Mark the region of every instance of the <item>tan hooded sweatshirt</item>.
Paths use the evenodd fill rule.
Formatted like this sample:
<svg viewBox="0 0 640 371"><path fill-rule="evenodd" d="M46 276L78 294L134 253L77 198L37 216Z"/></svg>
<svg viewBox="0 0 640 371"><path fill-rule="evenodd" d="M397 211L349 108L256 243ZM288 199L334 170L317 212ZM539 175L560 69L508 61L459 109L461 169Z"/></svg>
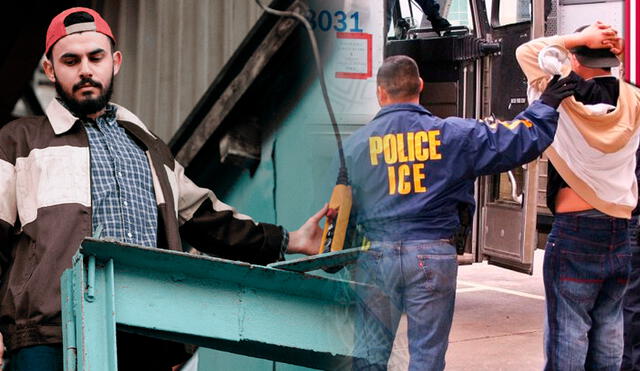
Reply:
<svg viewBox="0 0 640 371"><path fill-rule="evenodd" d="M640 91L632 85L620 80L620 93L616 107L607 104L585 105L576 101L573 96L564 100L558 110L560 114L558 129L553 143L545 153L564 180L581 198L600 211L613 217L630 218L632 210L636 207L638 194L637 181L635 174L636 160L635 154L640 140L640 133L637 129L640 124ZM529 82L528 98L530 102L538 98L546 86L550 76L538 65L538 55L544 47L553 46L566 50L563 35L536 39L522 45L516 50L516 57Z"/></svg>

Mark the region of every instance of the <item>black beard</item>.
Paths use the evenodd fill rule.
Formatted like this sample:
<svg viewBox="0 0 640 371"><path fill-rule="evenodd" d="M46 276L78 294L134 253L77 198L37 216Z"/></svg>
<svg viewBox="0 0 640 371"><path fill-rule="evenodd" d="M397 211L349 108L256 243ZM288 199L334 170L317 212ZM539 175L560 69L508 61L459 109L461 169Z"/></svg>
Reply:
<svg viewBox="0 0 640 371"><path fill-rule="evenodd" d="M111 81L107 88L102 90L102 94L96 98L90 99L78 100L66 93L56 78L54 85L58 96L62 101L68 110L78 117L85 117L91 114L94 114L104 109L110 100L113 92L113 73L112 76ZM89 83L93 86L102 87L102 85L90 79L83 79L72 87L73 91L77 90L82 84Z"/></svg>

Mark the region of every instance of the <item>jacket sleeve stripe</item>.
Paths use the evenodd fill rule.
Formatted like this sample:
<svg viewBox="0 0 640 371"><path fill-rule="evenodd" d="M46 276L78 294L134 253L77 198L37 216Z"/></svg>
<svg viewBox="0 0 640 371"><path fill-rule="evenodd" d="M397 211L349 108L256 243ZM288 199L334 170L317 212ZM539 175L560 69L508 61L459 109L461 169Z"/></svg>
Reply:
<svg viewBox="0 0 640 371"><path fill-rule="evenodd" d="M165 204L165 200L159 179L154 166L152 166L153 163L150 152L148 151L145 152L147 158L150 165L149 167L151 171L154 190L157 205Z"/></svg>
<svg viewBox="0 0 640 371"><path fill-rule="evenodd" d="M15 224L17 215L16 194L16 174L15 167L10 163L0 158L0 220L5 222L12 226Z"/></svg>
<svg viewBox="0 0 640 371"><path fill-rule="evenodd" d="M214 193L210 190L198 187L189 179L184 174L184 168L176 162L175 169L175 178L169 174L170 182L173 183L173 177L178 184L172 184L172 188L180 190L177 205L180 225L192 219L196 212L206 200L211 200L213 211L217 212L230 211L234 219L246 221L250 221L254 224L257 224L250 217L237 212L234 208L218 200ZM167 172L171 171L166 167Z"/></svg>
<svg viewBox="0 0 640 371"><path fill-rule="evenodd" d="M27 157L16 158L16 173L22 175L16 178L15 188L17 194L15 195L21 202L19 206L20 220L23 226L36 220L38 209L45 207L69 203L76 203L87 207L91 206L89 149L71 146L53 146L48 148L32 150Z"/></svg>

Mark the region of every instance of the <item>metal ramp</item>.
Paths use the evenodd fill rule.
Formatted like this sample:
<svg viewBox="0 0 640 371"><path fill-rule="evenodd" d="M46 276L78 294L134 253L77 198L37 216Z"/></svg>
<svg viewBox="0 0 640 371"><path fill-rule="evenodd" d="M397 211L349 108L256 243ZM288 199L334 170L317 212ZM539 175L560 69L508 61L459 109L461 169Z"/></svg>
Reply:
<svg viewBox="0 0 640 371"><path fill-rule="evenodd" d="M141 334L295 365L324 369L337 369L350 364L353 341L353 282L295 272L343 264L357 257L358 252L348 251L275 264L267 267L171 251L138 247L107 241L86 239L75 256L72 267L62 275L62 310L65 370L113 371L117 369L116 328Z"/></svg>

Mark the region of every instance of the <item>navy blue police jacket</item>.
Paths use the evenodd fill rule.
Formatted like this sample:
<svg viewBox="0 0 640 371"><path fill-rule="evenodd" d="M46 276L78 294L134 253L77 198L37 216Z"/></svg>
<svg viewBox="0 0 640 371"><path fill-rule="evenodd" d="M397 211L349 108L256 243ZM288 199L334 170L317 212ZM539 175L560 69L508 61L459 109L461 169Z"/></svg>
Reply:
<svg viewBox="0 0 640 371"><path fill-rule="evenodd" d="M421 240L451 238L459 226L458 204L468 204L474 210L474 181L478 176L503 172L534 160L551 144L556 130L558 115L556 110L540 101L535 101L512 121L463 119L455 117L443 118L436 117L420 105L408 103L395 104L383 107L371 122L353 133L344 143L345 158L353 191L353 204L351 221L363 226L365 235L369 240Z"/></svg>

